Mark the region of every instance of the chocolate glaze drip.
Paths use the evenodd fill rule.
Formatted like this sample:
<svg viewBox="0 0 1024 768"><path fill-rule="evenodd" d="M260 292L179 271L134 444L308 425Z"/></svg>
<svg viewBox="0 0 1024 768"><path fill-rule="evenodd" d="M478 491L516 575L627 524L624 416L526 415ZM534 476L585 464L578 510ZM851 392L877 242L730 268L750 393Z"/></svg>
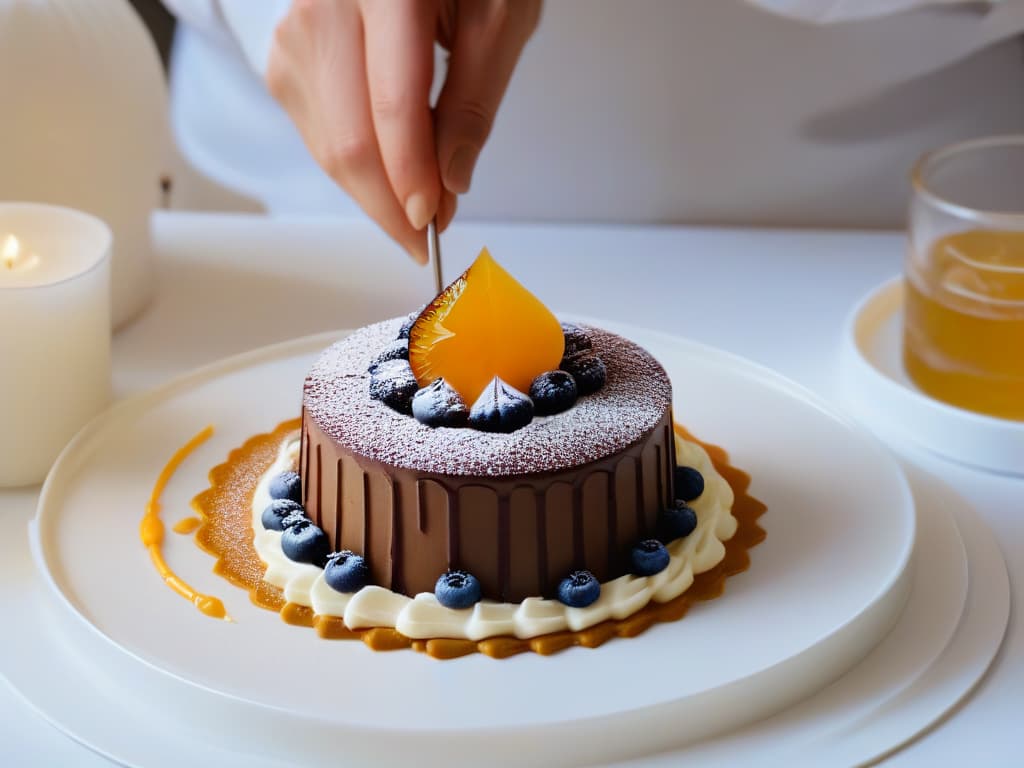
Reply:
<svg viewBox="0 0 1024 768"><path fill-rule="evenodd" d="M308 435L304 434L302 443L300 472L303 492L303 504L308 506L310 489L309 474L309 456L310 442L308 439Z"/></svg>
<svg viewBox="0 0 1024 768"><path fill-rule="evenodd" d="M616 477L615 473L607 473L607 524L608 528L607 545L607 553L608 571L612 573L615 569L617 550L617 518Z"/></svg>
<svg viewBox="0 0 1024 768"><path fill-rule="evenodd" d="M459 511L457 494L448 488L444 488L446 499L446 513L448 529L448 546L446 556L446 570L454 569L456 564L459 560Z"/></svg>
<svg viewBox="0 0 1024 768"><path fill-rule="evenodd" d="M318 443L316 446L316 476L317 480L316 489L315 517L314 519L317 524L323 526L322 514L323 507L322 498L323 475L322 468L322 446Z"/></svg>
<svg viewBox="0 0 1024 768"><path fill-rule="evenodd" d="M340 550L340 533L343 525L342 482L342 463L340 458L336 463L336 480L335 497L336 501L335 506L335 518L336 522L333 540L335 552Z"/></svg>
<svg viewBox="0 0 1024 768"><path fill-rule="evenodd" d="M538 583L542 585L548 584L548 574L547 570L548 554L546 515L546 502L547 494L542 490L536 490L534 494L535 504L535 524L537 547L537 561Z"/></svg>
<svg viewBox="0 0 1024 768"><path fill-rule="evenodd" d="M576 568L587 568L602 582L628 572L630 547L654 530L658 511L670 503L674 445L671 429L671 411L667 409L661 421L635 444L604 459L554 473L542 473L505 479L444 476L387 465L353 453L326 435L304 411L302 475L313 486L306 512L321 525L339 549L351 549L367 557L373 583L408 595L432 590L439 575L450 568L464 568L479 578L486 598L516 602L530 596L555 597L559 581ZM343 512L363 506L360 526L352 525L354 517Z"/></svg>
<svg viewBox="0 0 1024 768"><path fill-rule="evenodd" d="M635 459L636 473L636 480L634 485L635 491L635 502L634 507L636 515L636 529L638 537L645 536L647 531L646 518L644 514L643 482L644 478L643 465L639 459Z"/></svg>
<svg viewBox="0 0 1024 768"><path fill-rule="evenodd" d="M390 540L390 557L391 571L390 586L396 592L403 592L402 575L402 521L400 517L402 487L393 477L388 479L391 492L391 525L387 533ZM413 484L418 486L418 482Z"/></svg>
<svg viewBox="0 0 1024 768"><path fill-rule="evenodd" d="M370 510L369 497L370 479L368 474L361 475L362 491L362 526L361 530L362 542L361 553L366 553L370 551Z"/></svg>

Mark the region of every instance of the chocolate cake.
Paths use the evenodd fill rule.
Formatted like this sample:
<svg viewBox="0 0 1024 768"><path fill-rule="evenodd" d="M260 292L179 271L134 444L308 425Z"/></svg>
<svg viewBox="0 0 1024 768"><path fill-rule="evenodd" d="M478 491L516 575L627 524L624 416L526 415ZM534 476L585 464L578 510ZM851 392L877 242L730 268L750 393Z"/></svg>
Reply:
<svg viewBox="0 0 1024 768"><path fill-rule="evenodd" d="M730 486L729 473L743 492L748 480L672 422L672 387L664 369L641 347L608 331L560 321L484 250L469 268L417 313L360 329L322 352L304 381L301 418L252 439L211 472L211 488L194 500L205 521L197 536L218 558L218 571L248 588L255 603L278 610L287 623L314 626L322 638L360 637L375 650L413 647L441 659L478 651L499 658L528 650L549 654L575 644L596 647L613 635L633 637L655 621L676 620L691 602L718 595L724 576L746 568L746 550L764 535L754 522L764 506ZM734 502L749 526L741 531ZM730 554L724 543L739 539Z"/></svg>
<svg viewBox="0 0 1024 768"><path fill-rule="evenodd" d="M432 428L368 395L373 360L400 334L401 318L366 327L327 349L314 364L304 385L300 452L301 500L307 516L326 533L332 550L349 550L364 555L372 584L407 595L433 591L441 573L464 569L479 580L483 598L508 603L534 596L553 597L568 573L584 568L602 583L630 572L630 550L637 541L654 536L660 513L673 505L673 470L676 465L671 406L671 385L663 368L641 347L615 334L595 328L583 328L607 371L604 385L554 416L535 416L528 424L508 433L483 432L468 428Z"/></svg>

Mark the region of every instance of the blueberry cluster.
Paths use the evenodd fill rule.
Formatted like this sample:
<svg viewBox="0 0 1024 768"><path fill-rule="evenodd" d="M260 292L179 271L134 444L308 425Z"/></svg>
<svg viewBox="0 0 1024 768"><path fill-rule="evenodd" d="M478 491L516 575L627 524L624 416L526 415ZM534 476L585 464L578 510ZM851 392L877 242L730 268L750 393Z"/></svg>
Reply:
<svg viewBox="0 0 1024 768"><path fill-rule="evenodd" d="M287 470L272 478L268 489L272 500L261 515L264 528L282 532L281 546L284 553L292 561L313 564L324 569L325 580L331 588L344 593L356 592L370 582L370 572L364 557L347 550L331 553L327 534L307 517L301 503L301 481L297 473ZM691 467L677 467L674 472L675 502L658 515L657 538L644 539L633 547L630 554L632 572L639 576L651 576L664 570L669 565L669 555L665 545L674 540L690 535L697 526L697 513L687 504L703 494L705 480L699 471ZM442 606L454 609L469 609L483 598L479 579L464 570L449 570L439 577L435 586L435 596ZM601 596L601 585L591 571L580 569L572 572L560 582L557 593L558 600L567 606L581 608L591 605ZM429 388L442 393L450 401L450 393L436 383ZM531 400L520 394L529 403L531 415L534 407ZM472 410L467 417L472 420Z"/></svg>
<svg viewBox="0 0 1024 768"><path fill-rule="evenodd" d="M630 561L632 573L638 576L652 576L662 571L669 565L670 556L665 545L675 540L687 537L695 530L698 521L696 513L687 503L699 497L704 491L704 478L699 471L691 467L676 467L674 471L675 500L671 506L661 511L658 517L656 538L647 538L637 543L630 552ZM591 604L599 596L600 586L589 572L577 571L561 583L559 590L559 599L565 604L580 607ZM589 582L580 574L587 574L596 586L588 586ZM590 602L581 602L580 592L585 594Z"/></svg>
<svg viewBox="0 0 1024 768"><path fill-rule="evenodd" d="M587 333L578 326L568 323L562 323L563 335L565 339L565 347L559 369L571 375L575 382L579 396L591 394L601 389L605 384L607 373L604 363L594 352L592 341Z"/></svg>
<svg viewBox="0 0 1024 768"><path fill-rule="evenodd" d="M349 551L331 553L329 540L325 532L306 515L301 503L301 481L298 474L292 471L285 471L271 478L268 489L271 501L260 516L264 529L282 532L281 547L285 555L292 561L311 564L325 569L325 579L329 586L341 592L356 592L369 582L369 572L364 558Z"/></svg>
<svg viewBox="0 0 1024 768"><path fill-rule="evenodd" d="M578 397L596 392L604 385L607 373L604 363L593 351L593 342L585 329L563 322L564 354L558 370L544 372L535 378L526 394L496 376L469 408L457 392L442 377L421 388L410 366L408 344L409 330L418 316L415 312L403 323L397 339L389 343L369 364L370 396L401 413L409 414L428 427L469 427L488 432L511 433L530 423L535 415L548 416L564 412L574 405Z"/></svg>
<svg viewBox="0 0 1024 768"><path fill-rule="evenodd" d="M379 362L370 368L370 378L369 393L371 398L382 402L394 410L409 416L412 412L412 400L420 388L407 359L392 359Z"/></svg>
<svg viewBox="0 0 1024 768"><path fill-rule="evenodd" d="M312 564L324 569L324 579L330 588L343 593L354 593L370 583L370 572L364 557L349 550L330 552L329 540L325 532L310 520L301 504L301 481L298 474L287 470L273 477L267 487L272 500L261 515L263 528L282 532L281 545L284 553L291 561ZM471 607L482 598L482 591L479 580L464 570L451 570L442 575L437 581L435 593L439 602L446 607L458 609Z"/></svg>
<svg viewBox="0 0 1024 768"><path fill-rule="evenodd" d="M697 526L697 514L687 503L698 498L704 491L704 478L696 468L684 467L675 467L674 474L675 501L659 514L657 526L657 539L666 544L676 539L689 536Z"/></svg>

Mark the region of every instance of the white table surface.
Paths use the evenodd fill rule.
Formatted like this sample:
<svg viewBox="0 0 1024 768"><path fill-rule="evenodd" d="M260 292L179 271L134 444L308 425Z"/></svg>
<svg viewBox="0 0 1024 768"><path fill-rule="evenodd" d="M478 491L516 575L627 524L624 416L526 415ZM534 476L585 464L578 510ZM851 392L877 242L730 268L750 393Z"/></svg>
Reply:
<svg viewBox="0 0 1024 768"><path fill-rule="evenodd" d="M553 309L658 328L702 341L770 366L832 400L836 398L837 357L844 318L858 297L900 269L904 238L898 233L541 226L465 223L443 236L446 278L461 272L482 244ZM184 371L234 353L315 332L355 326L413 310L433 293L431 274L412 265L366 222L205 214L160 213L154 219L154 240L160 263L157 297L146 313L114 338L114 382L119 397L142 391ZM975 694L942 724L885 763L900 766L978 765L1024 765L1024 731L1020 723L1024 694L1024 636L1018 620L1024 601L1024 480L988 474L958 466L911 446L892 446L910 460L939 475L974 503L999 538L1009 569L1014 601L1008 634L1000 654ZM0 685L0 766L110 766L107 762L52 728L5 685ZM0 523L19 535L33 512L38 489L0 492ZM0 671L18 660L0 658Z"/></svg>

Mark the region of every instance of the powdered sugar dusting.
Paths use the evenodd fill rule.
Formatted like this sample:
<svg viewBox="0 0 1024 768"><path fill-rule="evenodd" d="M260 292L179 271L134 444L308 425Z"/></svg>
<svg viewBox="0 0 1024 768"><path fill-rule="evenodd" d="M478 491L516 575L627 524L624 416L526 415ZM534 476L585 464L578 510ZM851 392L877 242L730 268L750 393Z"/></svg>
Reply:
<svg viewBox="0 0 1024 768"><path fill-rule="evenodd" d="M624 450L651 432L671 405L671 384L663 368L642 347L603 329L588 327L595 351L607 366L607 383L598 393L581 397L573 408L552 417L536 417L530 424L510 434L486 433L467 428L429 428L369 397L368 365L386 344L396 337L404 317L367 326L325 350L312 367L305 384L304 405L308 416L328 435L353 452L383 463L422 472L459 476L499 477L556 471L597 461Z"/></svg>

